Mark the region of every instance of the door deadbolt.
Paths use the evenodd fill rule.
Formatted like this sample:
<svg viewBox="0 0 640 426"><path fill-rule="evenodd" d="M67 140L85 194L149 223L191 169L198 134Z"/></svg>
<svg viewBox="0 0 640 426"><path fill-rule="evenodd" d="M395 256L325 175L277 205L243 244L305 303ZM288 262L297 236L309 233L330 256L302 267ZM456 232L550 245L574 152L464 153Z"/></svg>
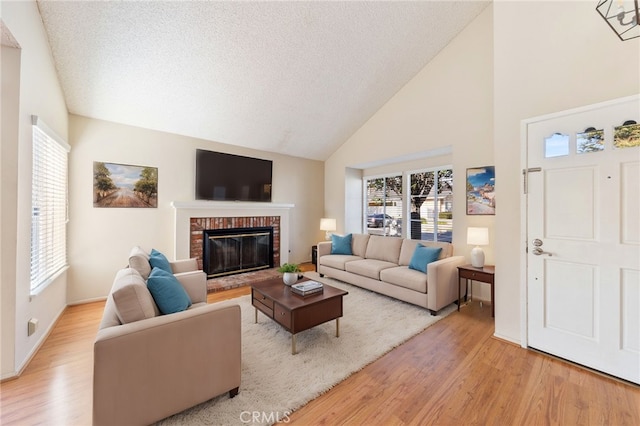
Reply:
<svg viewBox="0 0 640 426"><path fill-rule="evenodd" d="M543 245L543 244L542 240L536 238L536 239L533 240L532 243L534 247L539 247Z"/></svg>

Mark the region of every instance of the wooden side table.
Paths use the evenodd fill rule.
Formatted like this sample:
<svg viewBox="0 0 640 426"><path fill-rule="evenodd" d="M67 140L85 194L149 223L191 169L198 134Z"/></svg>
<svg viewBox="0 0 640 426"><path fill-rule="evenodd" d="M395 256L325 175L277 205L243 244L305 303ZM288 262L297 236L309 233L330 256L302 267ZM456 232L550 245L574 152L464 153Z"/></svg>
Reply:
<svg viewBox="0 0 640 426"><path fill-rule="evenodd" d="M469 264L458 267L458 312L460 309L460 300L461 296L460 291L460 280L465 278L465 283L467 286L469 280L482 282L490 284L491 288L491 316L495 317L494 290L494 285L495 265L486 265L480 268L474 267L470 264Z"/></svg>

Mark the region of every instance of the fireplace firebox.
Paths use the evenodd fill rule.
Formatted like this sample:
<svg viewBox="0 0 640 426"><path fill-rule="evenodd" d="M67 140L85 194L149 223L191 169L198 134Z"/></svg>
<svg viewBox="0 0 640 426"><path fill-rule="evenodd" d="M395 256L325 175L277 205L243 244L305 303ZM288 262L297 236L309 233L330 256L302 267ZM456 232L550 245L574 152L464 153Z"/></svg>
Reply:
<svg viewBox="0 0 640 426"><path fill-rule="evenodd" d="M273 227L253 227L251 228L209 229L203 231L203 269L209 278L213 278L274 267L273 256L273 240L274 236Z"/></svg>

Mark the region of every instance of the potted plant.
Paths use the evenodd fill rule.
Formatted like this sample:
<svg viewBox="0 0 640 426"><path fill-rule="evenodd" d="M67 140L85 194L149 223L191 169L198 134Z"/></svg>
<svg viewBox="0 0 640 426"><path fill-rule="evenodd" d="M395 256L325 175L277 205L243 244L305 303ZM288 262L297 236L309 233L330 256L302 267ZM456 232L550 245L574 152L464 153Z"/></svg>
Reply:
<svg viewBox="0 0 640 426"><path fill-rule="evenodd" d="M278 272L283 273L283 282L287 285L291 285L295 283L298 279L298 273L301 272L298 264L286 263L282 265L277 269Z"/></svg>

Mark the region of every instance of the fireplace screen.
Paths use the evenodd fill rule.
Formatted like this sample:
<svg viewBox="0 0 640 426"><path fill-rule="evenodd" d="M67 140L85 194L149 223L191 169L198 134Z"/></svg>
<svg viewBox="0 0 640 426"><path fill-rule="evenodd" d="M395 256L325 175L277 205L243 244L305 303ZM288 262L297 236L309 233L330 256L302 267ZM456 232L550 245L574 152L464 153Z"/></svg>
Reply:
<svg viewBox="0 0 640 426"><path fill-rule="evenodd" d="M269 268L273 268L273 227L259 227L253 228L213 229L204 231L203 246L203 268L208 278L212 278Z"/></svg>

